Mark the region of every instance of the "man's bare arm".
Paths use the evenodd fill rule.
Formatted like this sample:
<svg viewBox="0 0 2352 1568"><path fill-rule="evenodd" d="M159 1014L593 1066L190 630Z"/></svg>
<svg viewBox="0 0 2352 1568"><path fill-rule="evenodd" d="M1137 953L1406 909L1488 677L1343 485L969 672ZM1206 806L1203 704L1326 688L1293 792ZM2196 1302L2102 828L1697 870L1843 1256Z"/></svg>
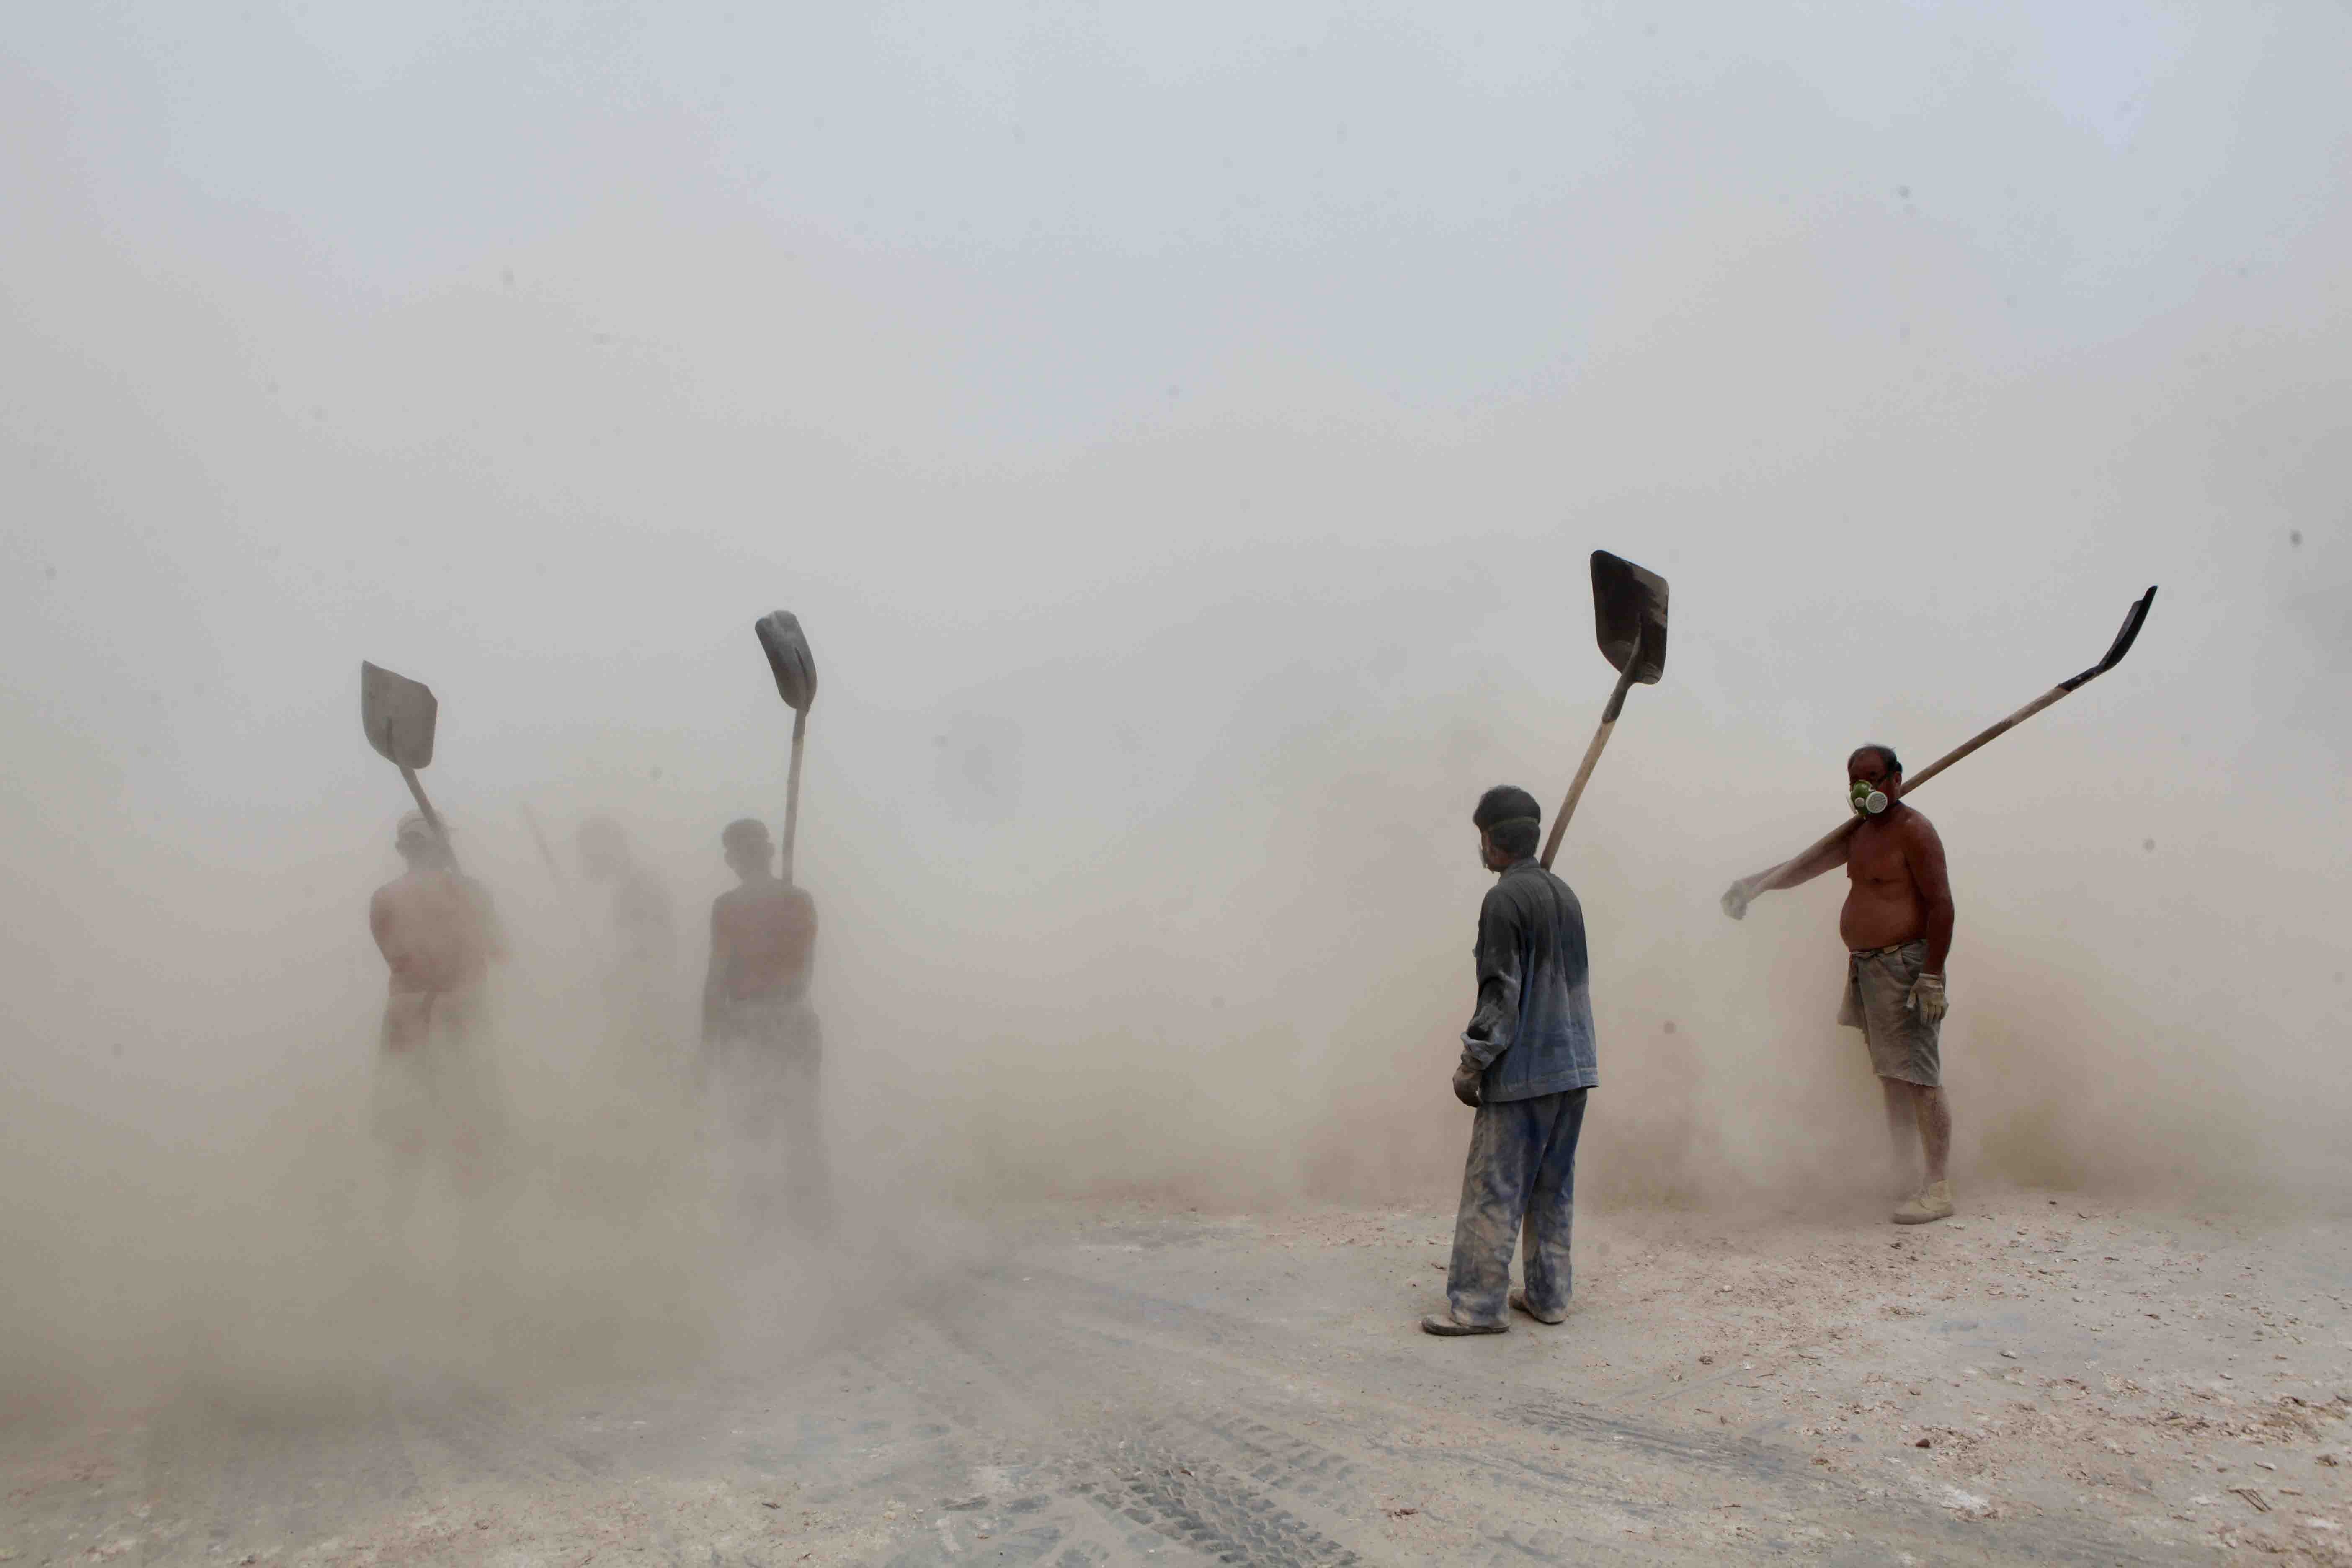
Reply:
<svg viewBox="0 0 2352 1568"><path fill-rule="evenodd" d="M1926 921L1927 948L1924 973L1942 976L1954 931L1956 912L1949 887L1945 854L1939 837L1928 820L1914 812L1906 824L1903 843L1907 866L1920 897Z"/></svg>
<svg viewBox="0 0 2352 1568"><path fill-rule="evenodd" d="M394 923L390 901L384 889L380 889L372 896L369 912L369 924L372 936L388 964L396 966L396 960L391 943L391 934Z"/></svg>
<svg viewBox="0 0 2352 1568"><path fill-rule="evenodd" d="M1849 844L1855 824L1849 824L1795 858L1734 883L1722 897L1722 908L1734 919L1743 918L1748 902L1764 892L1794 887L1846 863Z"/></svg>

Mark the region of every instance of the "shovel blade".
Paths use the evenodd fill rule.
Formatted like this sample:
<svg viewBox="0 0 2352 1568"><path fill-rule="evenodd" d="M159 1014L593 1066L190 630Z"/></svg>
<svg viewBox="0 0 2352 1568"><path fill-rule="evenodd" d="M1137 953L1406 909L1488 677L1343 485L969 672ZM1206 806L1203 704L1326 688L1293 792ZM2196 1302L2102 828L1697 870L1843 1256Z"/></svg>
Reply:
<svg viewBox="0 0 2352 1568"><path fill-rule="evenodd" d="M432 760L438 702L428 687L363 660L361 683L363 729L372 746L380 755L400 766L423 770Z"/></svg>
<svg viewBox="0 0 2352 1568"><path fill-rule="evenodd" d="M2070 692L2117 665L2130 650L2148 616L2158 588L2152 585L2130 608L2111 647L2100 662L2079 675L2061 683L2061 689Z"/></svg>
<svg viewBox="0 0 2352 1568"><path fill-rule="evenodd" d="M2152 586L2131 607L2112 646L2097 668L2102 671L2114 668L2128 653L2147 616L2157 592L2156 586Z"/></svg>
<svg viewBox="0 0 2352 1568"><path fill-rule="evenodd" d="M796 712L805 712L813 701L816 687L816 673L809 644L795 615L779 609L755 622L755 633L770 665L781 697Z"/></svg>
<svg viewBox="0 0 2352 1568"><path fill-rule="evenodd" d="M1632 678L1635 683L1655 684L1663 675L1666 650L1668 589L1664 578L1607 552L1595 550L1591 561L1597 639L1601 652L1612 667L1624 673L1632 662Z"/></svg>

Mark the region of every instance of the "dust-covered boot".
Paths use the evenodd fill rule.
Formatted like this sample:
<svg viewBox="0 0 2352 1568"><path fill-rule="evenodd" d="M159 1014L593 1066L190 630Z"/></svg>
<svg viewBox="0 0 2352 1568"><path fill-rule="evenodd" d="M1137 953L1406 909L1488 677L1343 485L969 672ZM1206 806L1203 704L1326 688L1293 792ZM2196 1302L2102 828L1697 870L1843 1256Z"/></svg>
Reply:
<svg viewBox="0 0 2352 1568"><path fill-rule="evenodd" d="M1556 1325L1566 1321L1566 1316L1564 1312L1558 1316L1546 1316L1538 1312L1529 1304L1523 1289L1512 1289L1508 1295L1508 1304L1510 1308L1548 1325Z"/></svg>
<svg viewBox="0 0 2352 1568"><path fill-rule="evenodd" d="M1895 1223L1911 1225L1928 1223L1951 1216L1956 1212L1948 1180L1929 1184L1916 1195L1897 1206L1892 1216Z"/></svg>

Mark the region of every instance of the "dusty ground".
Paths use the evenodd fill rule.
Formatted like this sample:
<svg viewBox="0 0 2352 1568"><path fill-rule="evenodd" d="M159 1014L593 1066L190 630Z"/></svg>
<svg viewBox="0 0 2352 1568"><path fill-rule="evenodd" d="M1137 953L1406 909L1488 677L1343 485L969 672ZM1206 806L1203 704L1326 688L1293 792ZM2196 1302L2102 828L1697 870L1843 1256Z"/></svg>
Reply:
<svg viewBox="0 0 2352 1568"><path fill-rule="evenodd" d="M687 1376L516 1400L433 1380L384 1378L289 1408L189 1392L80 1431L19 1418L0 1442L0 1559L19 1563L1488 1563L1793 1559L1861 1563L2352 1560L2352 1225L2132 1210L2027 1192L1974 1195L1958 1224L1900 1230L1861 1210L1794 1220L1622 1211L1581 1219L1578 1307L1566 1325L1446 1342L1414 1332L1416 1315L1440 1304L1447 1214L1313 1209L1265 1219L1137 1205L1071 1205L1029 1215L992 1265L887 1289L816 1351Z"/></svg>

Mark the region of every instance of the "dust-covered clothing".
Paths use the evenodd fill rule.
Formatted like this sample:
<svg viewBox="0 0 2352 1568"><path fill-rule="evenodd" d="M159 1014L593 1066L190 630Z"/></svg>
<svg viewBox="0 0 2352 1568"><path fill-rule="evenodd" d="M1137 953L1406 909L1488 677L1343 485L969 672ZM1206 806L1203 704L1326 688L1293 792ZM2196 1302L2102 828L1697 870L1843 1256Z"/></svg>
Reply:
<svg viewBox="0 0 2352 1568"><path fill-rule="evenodd" d="M1524 1289L1528 1308L1540 1318L1554 1321L1565 1314L1572 1294L1571 1240L1575 1157L1589 1090L1575 1089L1483 1104L1477 1109L1458 1212L1447 1285L1451 1317L1465 1325L1496 1325L1507 1321L1510 1266L1515 1247L1524 1238Z"/></svg>
<svg viewBox="0 0 2352 1568"><path fill-rule="evenodd" d="M801 992L781 989L747 997L721 997L715 1002L706 1049L704 1083L719 1157L730 1171L736 1197L757 1225L785 1216L803 1230L821 1230L830 1223L832 1200L823 1129L821 1094L822 1028L816 1013Z"/></svg>
<svg viewBox="0 0 2352 1568"><path fill-rule="evenodd" d="M1481 1098L1486 1105L1596 1086L1597 1057L1590 997L1587 944L1580 902L1567 885L1529 857L1506 868L1482 902L1475 952L1478 990L1474 1016L1462 1038L1464 1053L1482 1068Z"/></svg>
<svg viewBox="0 0 2352 1568"><path fill-rule="evenodd" d="M706 1050L710 1067L750 1078L784 1073L803 1065L813 1071L820 1063L823 1048L821 1023L803 991L781 989L747 997L721 996L714 998Z"/></svg>
<svg viewBox="0 0 2352 1568"><path fill-rule="evenodd" d="M501 1142L509 1123L505 1090L485 1036L481 989L473 985L446 991L394 991L388 997L382 1028L371 1110L374 1135L401 1155L452 1154L466 1163L485 1160Z"/></svg>
<svg viewBox="0 0 2352 1568"><path fill-rule="evenodd" d="M1929 1087L1940 1086L1940 1020L1927 1021L1910 1003L1912 988L1924 972L1927 943L1918 939L1885 948L1850 952L1847 984L1838 1022L1864 1032L1876 1076Z"/></svg>

